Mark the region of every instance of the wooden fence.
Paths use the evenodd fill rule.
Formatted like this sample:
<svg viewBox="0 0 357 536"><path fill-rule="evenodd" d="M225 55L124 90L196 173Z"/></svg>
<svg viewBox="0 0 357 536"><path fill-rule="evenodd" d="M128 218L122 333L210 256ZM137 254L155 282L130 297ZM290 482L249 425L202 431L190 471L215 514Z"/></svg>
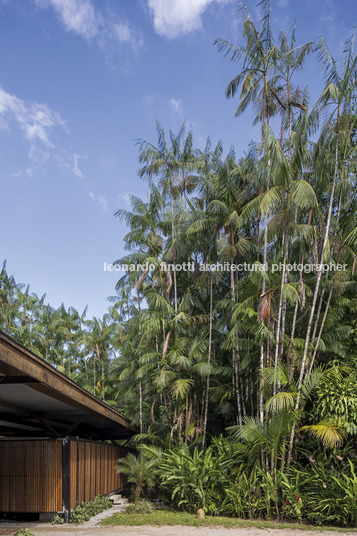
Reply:
<svg viewBox="0 0 357 536"><path fill-rule="evenodd" d="M119 458L126 455L127 450L118 446L109 444L82 440L71 440L67 443L61 439L41 439L37 440L0 440L0 512L61 512L66 502L72 508L81 503L91 501L97 494L104 495L121 488L125 485L125 476L116 473L115 467ZM67 485L64 476L64 444L67 444L69 474L67 474Z"/></svg>
<svg viewBox="0 0 357 536"><path fill-rule="evenodd" d="M113 445L80 440L70 442L70 505L72 509L83 502L87 502L93 499L97 495L104 495L110 492L124 487L125 483L125 479L124 475L118 474L115 469L118 459L126 455L126 449Z"/></svg>

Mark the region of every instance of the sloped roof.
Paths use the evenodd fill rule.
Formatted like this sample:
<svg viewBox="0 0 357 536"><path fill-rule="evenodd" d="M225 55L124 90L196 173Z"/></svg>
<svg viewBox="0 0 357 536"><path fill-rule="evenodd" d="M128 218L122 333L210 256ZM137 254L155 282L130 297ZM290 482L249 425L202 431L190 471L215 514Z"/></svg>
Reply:
<svg viewBox="0 0 357 536"><path fill-rule="evenodd" d="M0 436L7 437L60 437L69 436L85 438L96 440L111 440L127 438L131 437L136 431L127 418L87 391L45 361L4 333L0 331Z"/></svg>

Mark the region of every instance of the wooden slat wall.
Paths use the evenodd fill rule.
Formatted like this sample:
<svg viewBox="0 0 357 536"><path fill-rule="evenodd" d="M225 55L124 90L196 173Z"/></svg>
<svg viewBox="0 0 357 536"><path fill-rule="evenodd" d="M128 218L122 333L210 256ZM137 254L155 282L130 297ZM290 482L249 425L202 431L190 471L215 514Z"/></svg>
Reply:
<svg viewBox="0 0 357 536"><path fill-rule="evenodd" d="M15 441L0 441L0 511L7 512L56 512L62 510L62 441L50 440L27 441L17 440Z"/></svg>
<svg viewBox="0 0 357 536"><path fill-rule="evenodd" d="M123 457L128 453L127 449L114 445L103 443L98 443L81 440L76 441L72 440L70 444L70 460L71 466L70 470L71 506L72 509L83 502L87 502L93 499L97 494L104 495L124 487L126 480L124 476L117 473L115 469L119 458Z"/></svg>
<svg viewBox="0 0 357 536"><path fill-rule="evenodd" d="M62 512L62 440L0 440L0 512ZM128 451L118 446L81 440L70 440L70 488L71 508L75 508L79 504L90 501L98 494L103 495L124 487L126 480L124 476L117 473L115 469L119 458L124 457Z"/></svg>

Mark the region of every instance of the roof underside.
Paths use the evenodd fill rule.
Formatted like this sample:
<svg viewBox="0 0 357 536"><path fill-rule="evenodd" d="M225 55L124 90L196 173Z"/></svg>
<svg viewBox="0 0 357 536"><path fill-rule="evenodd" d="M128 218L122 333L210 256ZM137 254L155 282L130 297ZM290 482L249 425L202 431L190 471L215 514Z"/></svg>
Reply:
<svg viewBox="0 0 357 536"><path fill-rule="evenodd" d="M0 331L0 437L53 437L76 436L83 438L97 440L112 440L129 438L135 433L135 429L127 418L104 403L75 383L46 362Z"/></svg>

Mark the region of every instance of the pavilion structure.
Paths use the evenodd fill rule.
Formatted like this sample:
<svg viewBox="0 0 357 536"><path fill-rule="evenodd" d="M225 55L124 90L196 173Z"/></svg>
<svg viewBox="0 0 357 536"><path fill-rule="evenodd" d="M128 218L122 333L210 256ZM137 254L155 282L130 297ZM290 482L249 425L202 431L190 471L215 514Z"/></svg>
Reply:
<svg viewBox="0 0 357 536"><path fill-rule="evenodd" d="M127 454L127 449L116 444L117 440L130 438L136 431L127 418L88 392L45 361L0 331L0 513L33 513L46 514L63 513L68 522L69 512L79 504L92 500L97 494L104 495L121 490L125 483L125 478L116 471L117 460Z"/></svg>

